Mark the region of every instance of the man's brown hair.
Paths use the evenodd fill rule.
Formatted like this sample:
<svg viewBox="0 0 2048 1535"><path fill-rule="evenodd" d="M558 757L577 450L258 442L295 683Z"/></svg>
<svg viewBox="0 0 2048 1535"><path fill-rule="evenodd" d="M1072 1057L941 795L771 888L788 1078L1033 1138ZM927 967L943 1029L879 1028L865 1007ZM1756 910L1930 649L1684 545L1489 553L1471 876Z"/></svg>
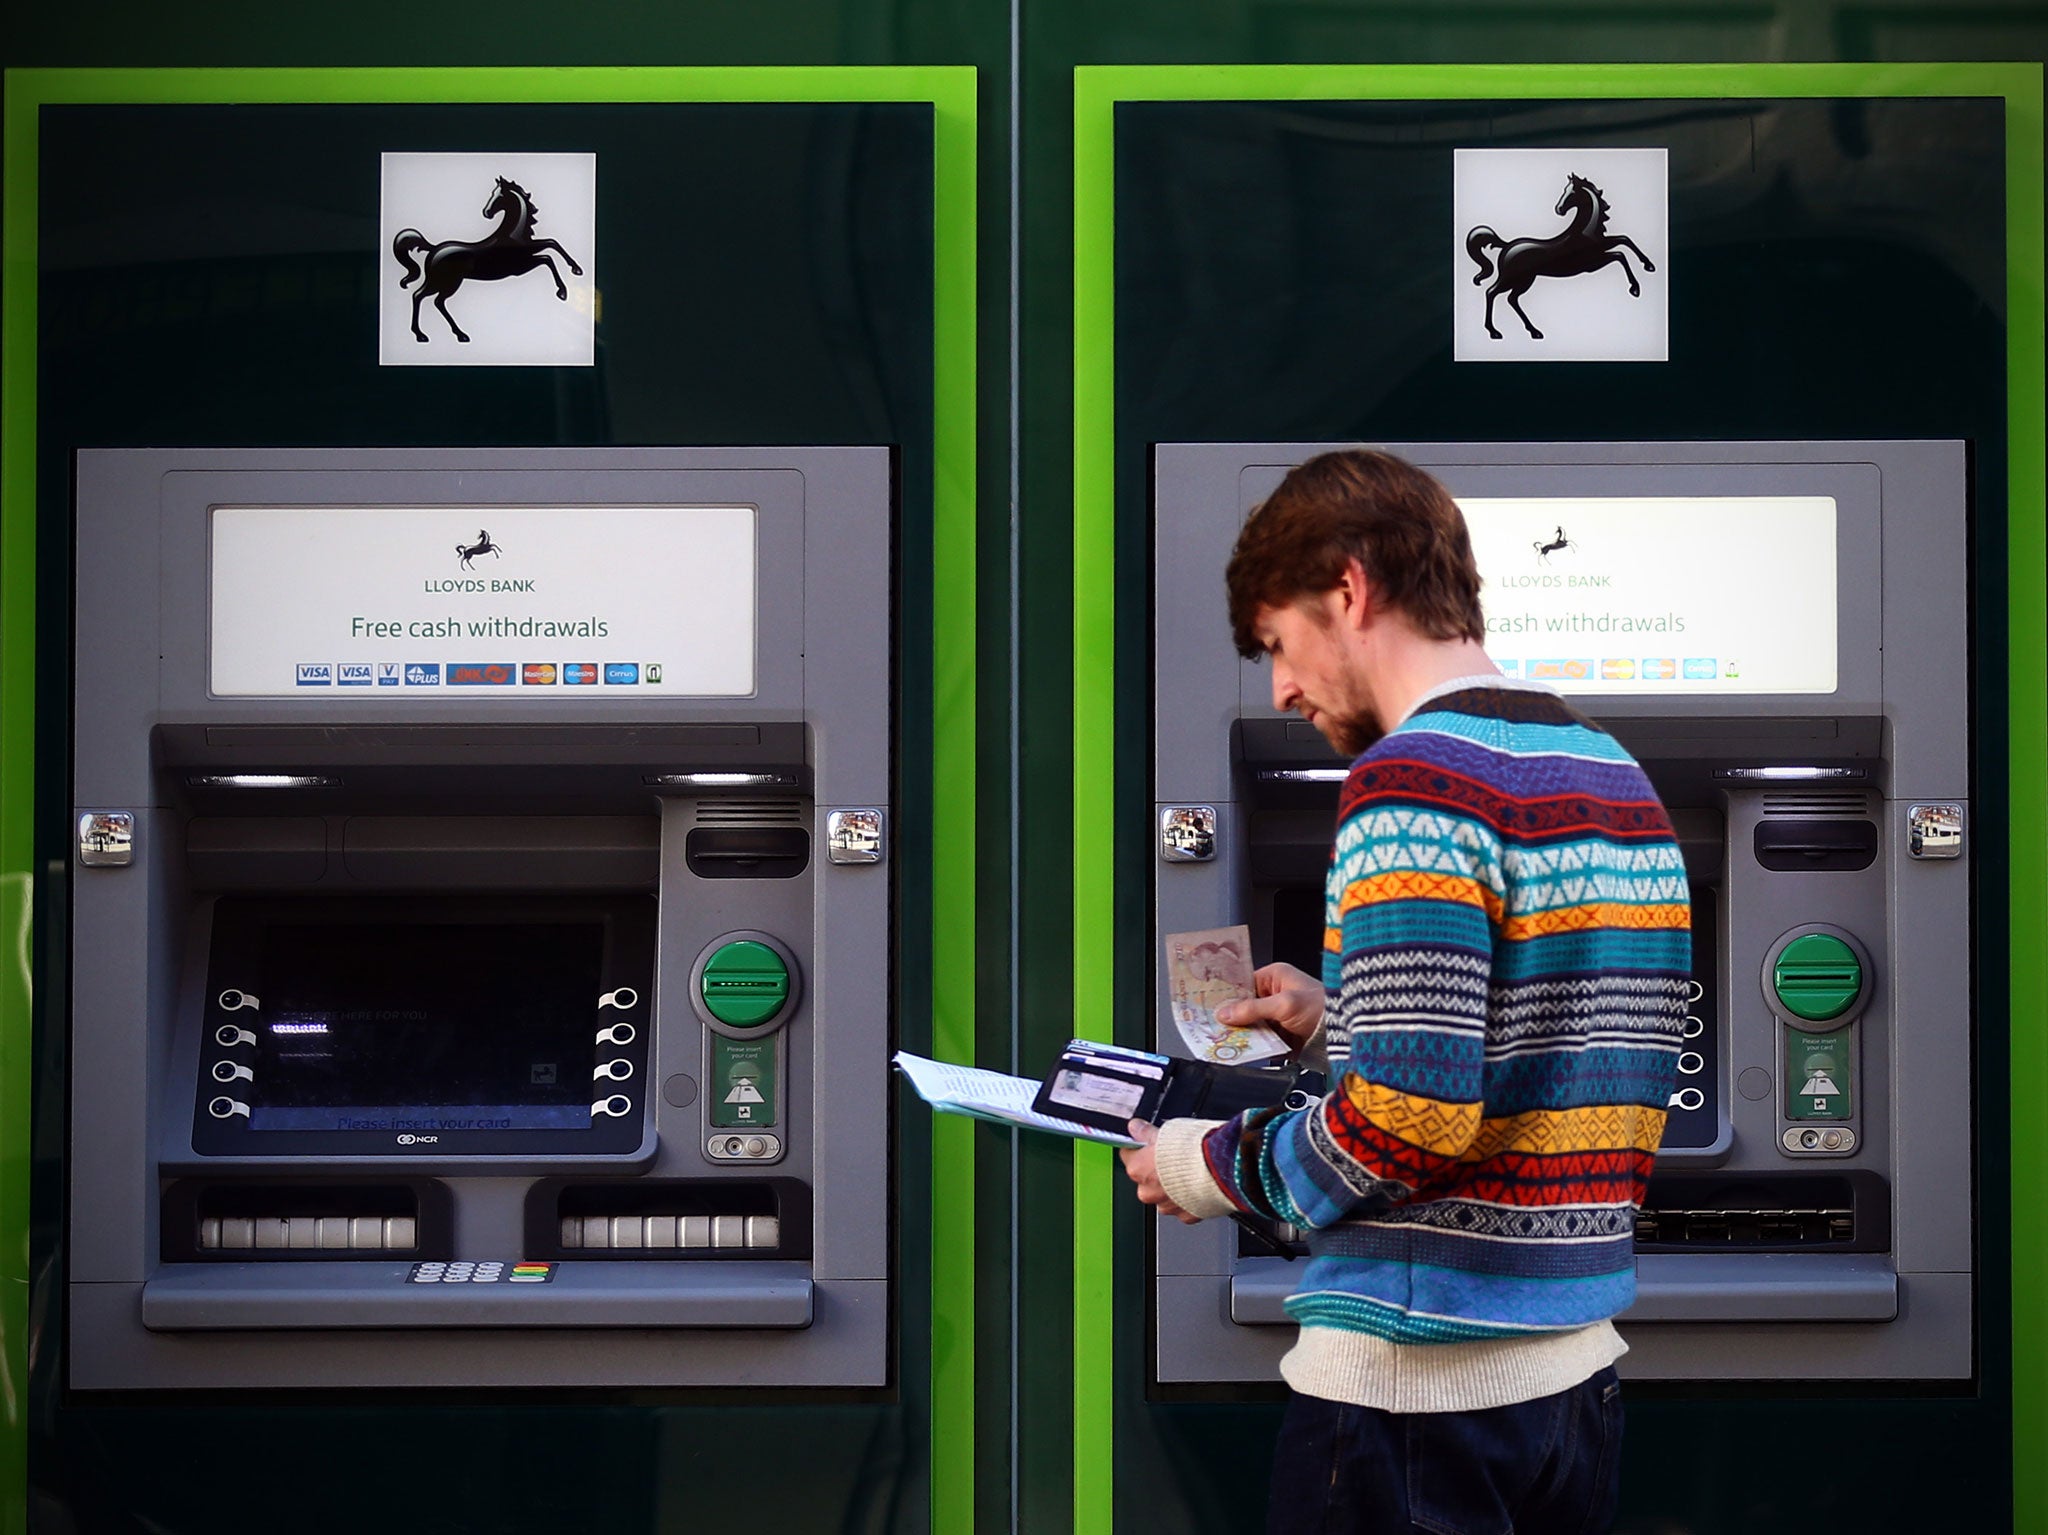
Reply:
<svg viewBox="0 0 2048 1535"><path fill-rule="evenodd" d="M1245 522L1226 570L1228 610L1236 648L1247 658L1263 653L1252 627L1257 613L1336 588L1350 557L1358 558L1374 595L1432 639L1485 641L1479 578L1464 520L1447 490L1430 475L1394 455L1372 450L1346 450L1323 454L1295 468Z"/></svg>

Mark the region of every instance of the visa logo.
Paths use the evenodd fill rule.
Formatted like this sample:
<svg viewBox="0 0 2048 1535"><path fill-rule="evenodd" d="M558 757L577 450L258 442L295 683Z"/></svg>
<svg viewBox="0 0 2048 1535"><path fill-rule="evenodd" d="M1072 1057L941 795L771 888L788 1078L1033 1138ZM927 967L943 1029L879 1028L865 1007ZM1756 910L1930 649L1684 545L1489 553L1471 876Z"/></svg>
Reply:
<svg viewBox="0 0 2048 1535"><path fill-rule="evenodd" d="M562 669L562 682L566 685L595 685L598 680L598 666L594 663L564 663Z"/></svg>
<svg viewBox="0 0 2048 1535"><path fill-rule="evenodd" d="M447 669L447 683L451 686L510 686L514 684L516 669L512 663L449 663Z"/></svg>
<svg viewBox="0 0 2048 1535"><path fill-rule="evenodd" d="M377 663L377 672L376 681L378 686L398 686L401 681L401 673L399 663Z"/></svg>
<svg viewBox="0 0 2048 1535"><path fill-rule="evenodd" d="M337 684L345 686L372 686L374 673L371 663L355 663L340 663L337 669Z"/></svg>
<svg viewBox="0 0 2048 1535"><path fill-rule="evenodd" d="M1716 680L1718 670L1716 661L1710 658L1686 658L1683 664L1683 676L1685 680Z"/></svg>
<svg viewBox="0 0 2048 1535"><path fill-rule="evenodd" d="M441 681L441 671L439 663L410 663L405 666L404 676L405 686L432 686L439 685Z"/></svg>
<svg viewBox="0 0 2048 1535"><path fill-rule="evenodd" d="M298 686L326 686L333 684L333 666L329 663L299 663L296 670L296 681Z"/></svg>
<svg viewBox="0 0 2048 1535"><path fill-rule="evenodd" d="M531 686L556 684L557 668L553 663L525 663L521 670L521 680L523 685Z"/></svg>
<svg viewBox="0 0 2048 1535"><path fill-rule="evenodd" d="M606 663L604 670L604 682L608 685L637 685L639 681L639 663Z"/></svg>

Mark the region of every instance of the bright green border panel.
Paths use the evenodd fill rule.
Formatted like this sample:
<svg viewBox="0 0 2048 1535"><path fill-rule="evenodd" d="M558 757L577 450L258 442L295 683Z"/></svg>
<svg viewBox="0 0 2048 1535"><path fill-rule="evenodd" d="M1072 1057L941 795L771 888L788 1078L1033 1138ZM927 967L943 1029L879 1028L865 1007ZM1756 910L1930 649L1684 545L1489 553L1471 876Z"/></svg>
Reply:
<svg viewBox="0 0 2048 1535"><path fill-rule="evenodd" d="M242 104L798 102L930 102L935 112L934 212L933 885L933 1045L941 1057L972 1061L975 1047L976 697L976 71L970 66L895 67L450 69L24 70L6 73L4 244L0 243L0 651L0 929L16 938L0 967L0 1535L25 1530L31 980L28 936L33 838L37 240L39 109L46 104ZM975 1144L968 1120L935 1121L932 1178L931 1528L972 1529L974 1481Z"/></svg>
<svg viewBox="0 0 2048 1535"><path fill-rule="evenodd" d="M2043 97L2040 64L1884 64L1392 66L1102 66L1075 71L1073 662L1074 666L1073 911L1074 1026L1076 1034L1112 1038L1114 997L1115 816L1102 759L1115 751L1114 108L1120 101L1890 97L1990 97L2005 101L2008 304L2010 789L2011 1050L2015 1531L2048 1530L2048 1352L2048 1227L2032 1175L2048 1163L2048 1030L2019 1005L2048 994L2048 595L2047 446L2044 441ZM1074 1165L1074 1528L1077 1535L1114 1535L1114 1489L1111 1212L1118 1193L1115 1164L1101 1147L1078 1147Z"/></svg>

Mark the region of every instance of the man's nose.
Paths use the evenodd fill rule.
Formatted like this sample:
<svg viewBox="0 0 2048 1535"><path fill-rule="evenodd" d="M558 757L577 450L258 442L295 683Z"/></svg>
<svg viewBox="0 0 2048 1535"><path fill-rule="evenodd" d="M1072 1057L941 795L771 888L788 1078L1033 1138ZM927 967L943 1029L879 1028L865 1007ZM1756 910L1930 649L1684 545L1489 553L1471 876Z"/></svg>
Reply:
<svg viewBox="0 0 2048 1535"><path fill-rule="evenodd" d="M1275 659L1271 662L1272 676L1272 696L1274 708L1278 712L1290 711L1300 696L1300 691L1285 664Z"/></svg>

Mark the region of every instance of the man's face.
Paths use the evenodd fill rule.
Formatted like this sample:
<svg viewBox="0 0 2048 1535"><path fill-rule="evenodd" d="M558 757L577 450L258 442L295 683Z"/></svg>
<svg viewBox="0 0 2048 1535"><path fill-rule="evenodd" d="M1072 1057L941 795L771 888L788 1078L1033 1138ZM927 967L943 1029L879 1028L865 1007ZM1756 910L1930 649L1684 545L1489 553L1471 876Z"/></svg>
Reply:
<svg viewBox="0 0 2048 1535"><path fill-rule="evenodd" d="M1346 643L1351 633L1340 621L1345 599L1340 590L1303 597L1281 607L1261 607L1253 619L1253 635L1264 648L1271 671L1274 708L1298 713L1346 757L1355 756L1384 733L1375 714L1354 647Z"/></svg>

